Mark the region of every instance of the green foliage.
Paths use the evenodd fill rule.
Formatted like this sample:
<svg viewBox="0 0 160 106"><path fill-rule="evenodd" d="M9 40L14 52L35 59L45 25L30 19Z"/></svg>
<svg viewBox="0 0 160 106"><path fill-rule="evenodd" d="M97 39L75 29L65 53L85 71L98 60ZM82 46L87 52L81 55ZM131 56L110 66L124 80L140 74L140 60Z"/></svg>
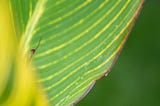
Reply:
<svg viewBox="0 0 160 106"><path fill-rule="evenodd" d="M126 40L136 18L140 10L142 4L142 0L111 0L113 1L105 0L77 0L73 1L69 0L57 0L59 1L51 0L11 0L10 3L11 15L13 19L14 26L15 36L17 40L18 50L16 51L21 51L22 58L30 64L30 58L35 67L35 73L39 75L36 81L38 84L43 86L43 90L46 94L48 98L49 104L56 106L67 106L75 103L84 96L85 96L94 84L96 80L102 77L109 72L111 67L115 61L122 47ZM31 49L35 49L35 53L30 51Z"/></svg>

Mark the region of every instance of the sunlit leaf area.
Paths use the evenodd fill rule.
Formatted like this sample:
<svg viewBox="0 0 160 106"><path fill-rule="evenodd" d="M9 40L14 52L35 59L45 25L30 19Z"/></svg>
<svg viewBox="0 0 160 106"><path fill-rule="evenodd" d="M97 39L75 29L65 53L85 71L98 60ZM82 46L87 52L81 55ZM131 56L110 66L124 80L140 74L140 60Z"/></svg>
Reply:
<svg viewBox="0 0 160 106"><path fill-rule="evenodd" d="M105 90L101 91L97 90L95 92L99 93L103 92L107 98L102 97L104 102L98 103L100 97L97 98L97 105L95 100L84 103L91 94L94 97L94 93L95 87L104 87L109 88L113 86L98 85L97 82L109 79L111 78L104 77L108 75L119 56L133 28L137 28L135 23L139 16L143 6L144 2L143 0L0 0L0 106L72 106L76 105L83 106L102 106L105 101L104 99L108 99L113 95L109 93L107 94ZM121 91L117 91L116 94L122 93ZM121 62L121 64L126 65L126 63ZM88 96L88 92L92 92ZM87 99L83 99L86 95ZM121 83L118 84L121 88ZM112 92L111 90L107 92Z"/></svg>

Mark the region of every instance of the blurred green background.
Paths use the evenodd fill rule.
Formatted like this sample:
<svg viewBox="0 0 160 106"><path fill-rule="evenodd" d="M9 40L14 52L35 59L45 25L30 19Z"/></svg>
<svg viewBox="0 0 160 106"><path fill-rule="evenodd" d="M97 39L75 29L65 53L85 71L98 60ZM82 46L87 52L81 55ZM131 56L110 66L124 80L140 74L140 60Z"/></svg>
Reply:
<svg viewBox="0 0 160 106"><path fill-rule="evenodd" d="M80 102L75 106L160 106L160 0L145 0L144 6L138 19L136 22L135 26L132 31L127 42L120 55L117 62L116 63L109 75L101 80L97 81L96 85L94 87L86 97Z"/></svg>

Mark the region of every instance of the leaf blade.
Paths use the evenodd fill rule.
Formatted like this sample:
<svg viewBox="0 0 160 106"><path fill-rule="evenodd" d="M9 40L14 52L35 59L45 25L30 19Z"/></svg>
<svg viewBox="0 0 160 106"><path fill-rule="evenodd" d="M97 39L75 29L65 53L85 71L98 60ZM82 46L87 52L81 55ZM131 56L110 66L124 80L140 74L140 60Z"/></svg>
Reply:
<svg viewBox="0 0 160 106"><path fill-rule="evenodd" d="M24 52L28 52L30 46L31 48L35 48L39 39L42 38L40 45L37 50L33 57L33 61L37 68L37 72L41 78L37 81L44 85L44 89L50 99L50 103L53 105L61 105L62 102L64 106L71 104L76 100L82 96L84 92L90 85L93 82L104 75L110 68L112 64L117 56L122 46L126 39L134 20L135 15L141 6L143 1L141 0L134 1L130 0L115 0L111 1L107 0L100 1L84 0L75 1L65 0L57 1L45 0L44 3L43 11L41 14L36 22L36 26L32 30L30 34L26 34L24 40L29 36L27 43L25 41L21 41L29 47ZM80 89L81 88L80 92L75 92ZM39 1L40 3L43 1Z"/></svg>

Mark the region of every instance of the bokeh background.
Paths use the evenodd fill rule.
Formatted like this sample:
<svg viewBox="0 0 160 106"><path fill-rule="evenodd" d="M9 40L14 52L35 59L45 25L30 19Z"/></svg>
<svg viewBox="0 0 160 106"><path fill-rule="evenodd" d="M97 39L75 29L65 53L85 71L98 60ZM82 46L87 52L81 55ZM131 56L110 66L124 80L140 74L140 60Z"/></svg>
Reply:
<svg viewBox="0 0 160 106"><path fill-rule="evenodd" d="M119 57L118 60L115 65L112 69L108 76L98 81L94 87L86 97L80 102L75 106L160 106L160 0L145 0L145 3L142 10L140 15L130 35L128 40Z"/></svg>

